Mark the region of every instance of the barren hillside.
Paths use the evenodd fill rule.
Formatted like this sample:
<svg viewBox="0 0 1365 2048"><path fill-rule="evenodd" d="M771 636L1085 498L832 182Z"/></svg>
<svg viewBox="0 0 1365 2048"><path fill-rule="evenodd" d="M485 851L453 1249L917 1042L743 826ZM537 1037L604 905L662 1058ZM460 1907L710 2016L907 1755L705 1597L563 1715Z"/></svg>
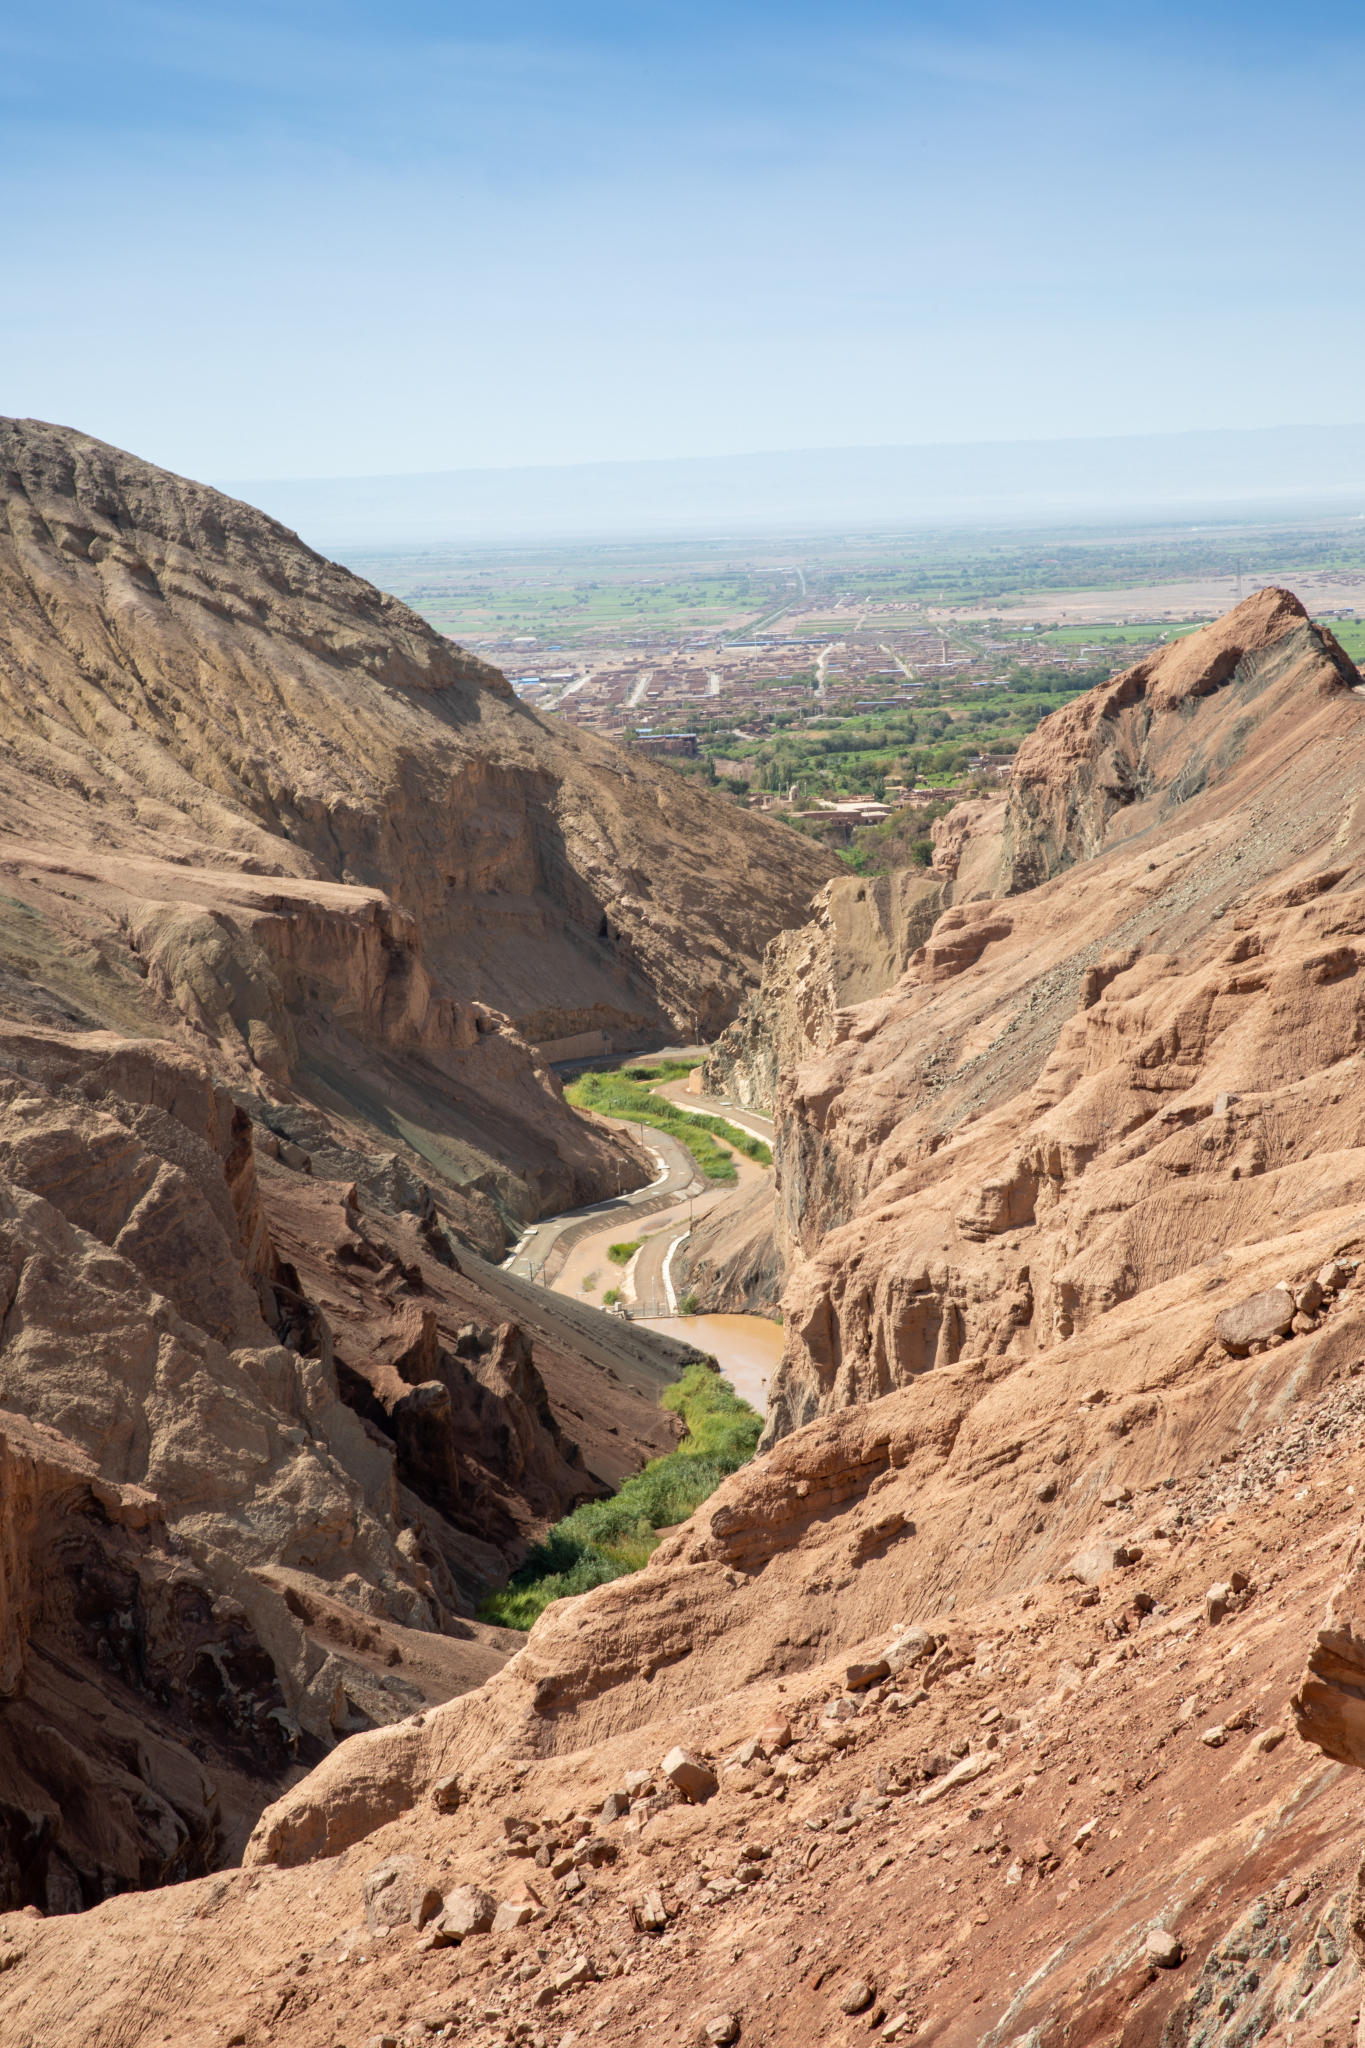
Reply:
<svg viewBox="0 0 1365 2048"><path fill-rule="evenodd" d="M38 1909L0 1915L0 2030L7 2044L284 2043L303 2048L454 2041L947 2042L985 2048L1215 2048L1344 2042L1361 2002L1362 1563L1365 1198L1360 950L1365 927L1360 679L1289 593L1270 592L1047 722L1021 756L1007 799L944 833L939 873L869 893L836 881L808 926L769 946L764 986L712 1057L720 1083L776 1107L786 1354L763 1448L631 1577L550 1607L523 1644L496 1640L463 1617L481 1572L581 1482L574 1459L649 1446L661 1357L591 1349L456 1240L397 1149L360 1184L333 1101L270 1102L317 1119L308 1175L286 1130L249 1143L248 1113L187 1050L80 1030L48 1012L6 1040L11 1302L4 1333L7 1579L0 1642L11 1871L43 1870ZM253 1729L279 1743L297 1729L237 1870L208 1875L213 1803ZM118 1816L118 1849L76 1871L45 1802L61 1782L60 1825L93 1843L92 1809ZM97 1759L100 1789L70 1800L72 1747ZM761 1218L743 1216L733 1256L762 1265ZM583 1443L549 1393L576 1374ZM89 1866L126 1894L90 1906ZM165 1753L116 1717L133 1702Z"/></svg>
<svg viewBox="0 0 1365 2048"><path fill-rule="evenodd" d="M732 1014L772 933L801 912L829 862L661 769L552 728L516 703L503 678L252 509L65 429L0 421L0 1433L6 1443L0 1641L0 1899L62 1912L233 1861L262 1806L338 1741L479 1684L519 1640L471 1617L546 1525L673 1445L676 1426L657 1399L690 1350L575 1308L496 1270L510 1236L539 1215L645 1185L656 1164L622 1129L571 1113L539 1044L591 1026L625 1046Z"/></svg>

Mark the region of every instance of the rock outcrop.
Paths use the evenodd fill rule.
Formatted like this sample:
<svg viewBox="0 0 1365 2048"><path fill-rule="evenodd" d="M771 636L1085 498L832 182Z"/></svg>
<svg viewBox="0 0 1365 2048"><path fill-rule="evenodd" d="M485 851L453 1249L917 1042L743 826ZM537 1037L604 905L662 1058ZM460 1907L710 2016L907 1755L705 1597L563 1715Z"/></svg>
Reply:
<svg viewBox="0 0 1365 2048"><path fill-rule="evenodd" d="M1354 2022L1362 1980L1352 1948L1359 1807L1339 1769L1291 1731L1306 1612L1321 1611L1359 1521L1362 1322L1344 1295L1363 1242L1359 1217L1340 1258L1339 1329L1233 1361L1212 1340L1215 1303L1188 1281L1009 1379L952 1368L877 1401L820 1418L732 1477L639 1575L547 1609L524 1649L475 1692L345 1744L263 1816L242 1870L106 1902L86 1914L0 1917L0 2028L20 2041L175 2037L192 2048L255 2031L303 2048L387 2035L405 2048L437 2034L590 2032L611 2047L681 2023L701 2039L781 2042L856 2022L962 2045L995 2038L1174 2034L1208 2048L1309 2030L1338 2039ZM1285 1264L1308 1267L1332 1231L1301 1231ZM1354 1609L1338 1587L1326 1626L1340 1634Z"/></svg>
<svg viewBox="0 0 1365 2048"><path fill-rule="evenodd" d="M1117 1304L1252 1245L1275 1243L1287 1222L1348 1205L1365 1193L1365 1158L1356 1128L1365 1100L1357 1083L1359 940L1365 932L1365 827L1355 795L1365 750L1365 713L1348 663L1287 593L1265 593L1125 683L1106 685L1052 718L1021 754L1010 804L1034 803L1046 760L1089 824L1053 878L1026 892L949 907L894 989L839 1014L835 1042L783 1075L777 1098L780 1231L801 1254L783 1295L789 1342L768 1412L770 1437L842 1401L872 1398L935 1367L978 1358L1010 1371L1102 1321ZM1120 696L1142 717L1148 790L1101 829L1082 774L1048 729L1095 742Z"/></svg>
<svg viewBox="0 0 1365 2048"><path fill-rule="evenodd" d="M1171 643L1160 652L1051 714L1021 748L1010 778L998 893L1013 894L1035 886L1079 861L1087 861L1118 839L1133 840L1165 824L1196 795L1223 787L1240 794L1249 786L1242 759L1265 714L1250 709L1266 692L1310 703L1317 696L1333 697L1357 683L1356 671L1328 629L1312 625L1300 601L1286 590L1267 587L1209 626Z"/></svg>

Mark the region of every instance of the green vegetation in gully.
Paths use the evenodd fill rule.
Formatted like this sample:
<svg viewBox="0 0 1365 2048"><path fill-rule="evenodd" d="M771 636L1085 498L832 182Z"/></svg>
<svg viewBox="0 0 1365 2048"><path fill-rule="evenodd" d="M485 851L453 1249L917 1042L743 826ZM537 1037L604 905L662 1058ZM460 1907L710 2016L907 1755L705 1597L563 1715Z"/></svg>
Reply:
<svg viewBox="0 0 1365 2048"><path fill-rule="evenodd" d="M552 1600L568 1597L641 1569L660 1540L657 1532L686 1520L716 1489L723 1479L754 1456L763 1420L708 1364L695 1364L662 1396L662 1404L681 1416L688 1432L677 1450L646 1465L609 1499L584 1503L558 1524L532 1550L505 1590L487 1597L479 1613L485 1621L526 1630Z"/></svg>
<svg viewBox="0 0 1365 2048"><path fill-rule="evenodd" d="M588 1070L566 1088L566 1097L573 1106L667 1132L688 1148L708 1181L733 1184L738 1178L731 1153L715 1143L717 1137L766 1168L772 1163L769 1146L719 1117L689 1113L651 1092L656 1085L683 1077L698 1061L663 1060L648 1067ZM615 1258L616 1246L607 1255Z"/></svg>

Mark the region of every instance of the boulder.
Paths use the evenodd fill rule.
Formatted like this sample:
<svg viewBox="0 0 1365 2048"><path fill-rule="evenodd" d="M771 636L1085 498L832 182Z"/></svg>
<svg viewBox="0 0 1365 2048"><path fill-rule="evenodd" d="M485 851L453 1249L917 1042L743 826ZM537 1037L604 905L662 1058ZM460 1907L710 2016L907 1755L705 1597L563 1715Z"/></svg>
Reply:
<svg viewBox="0 0 1365 2048"><path fill-rule="evenodd" d="M891 1668L889 1663L884 1657L872 1662L860 1662L849 1664L845 1670L845 1685L850 1690L859 1690L874 1684L890 1676Z"/></svg>
<svg viewBox="0 0 1365 2048"><path fill-rule="evenodd" d="M441 1911L442 1901L440 1890L430 1879L416 1859L408 1856L395 1856L372 1868L361 1881L368 1927L372 1934L405 1924L420 1928Z"/></svg>
<svg viewBox="0 0 1365 2048"><path fill-rule="evenodd" d="M1176 1935L1162 1928L1153 1928L1148 1933L1145 1945L1145 1953L1148 1960L1160 1968L1173 1968L1178 1966L1183 1959L1183 1946Z"/></svg>
<svg viewBox="0 0 1365 2048"><path fill-rule="evenodd" d="M478 1887L466 1885L458 1887L446 1895L440 1920L443 1930L461 1940L471 1934L487 1932L491 1929L499 1903L487 1892Z"/></svg>
<svg viewBox="0 0 1365 2048"><path fill-rule="evenodd" d="M1284 1337L1291 1330L1296 1306L1293 1294L1287 1286L1278 1286L1250 1297L1221 1311L1215 1319L1215 1335L1226 1354L1239 1357L1248 1355L1254 1343L1264 1344L1274 1337Z"/></svg>
<svg viewBox="0 0 1365 2048"><path fill-rule="evenodd" d="M635 1918L638 1926L643 1932L662 1933L667 1929L668 1919L661 1893L657 1891L646 1891L635 1910Z"/></svg>
<svg viewBox="0 0 1365 2048"><path fill-rule="evenodd" d="M716 1773L679 1745L664 1757L660 1766L662 1774L683 1797L694 1803L703 1801L711 1796L718 1788Z"/></svg>
<svg viewBox="0 0 1365 2048"><path fill-rule="evenodd" d="M1108 1571L1125 1567L1139 1559L1141 1552L1130 1548L1116 1539L1106 1538L1088 1546L1073 1558L1068 1568L1068 1575L1086 1584L1094 1584Z"/></svg>

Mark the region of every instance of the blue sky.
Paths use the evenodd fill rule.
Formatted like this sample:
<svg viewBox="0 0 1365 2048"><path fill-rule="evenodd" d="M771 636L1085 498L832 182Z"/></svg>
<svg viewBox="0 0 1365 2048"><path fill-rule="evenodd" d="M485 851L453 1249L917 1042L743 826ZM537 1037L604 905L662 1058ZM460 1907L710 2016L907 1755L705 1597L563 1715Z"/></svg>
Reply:
<svg viewBox="0 0 1365 2048"><path fill-rule="evenodd" d="M13 6L0 10L0 172L6 243L0 299L0 409L73 423L175 468L210 478L348 475L814 447L1071 436L1362 419L1359 117L1365 48L1360 9L1310 2L1289 18L1262 5L812 5L433 5L414 0L134 5Z"/></svg>

